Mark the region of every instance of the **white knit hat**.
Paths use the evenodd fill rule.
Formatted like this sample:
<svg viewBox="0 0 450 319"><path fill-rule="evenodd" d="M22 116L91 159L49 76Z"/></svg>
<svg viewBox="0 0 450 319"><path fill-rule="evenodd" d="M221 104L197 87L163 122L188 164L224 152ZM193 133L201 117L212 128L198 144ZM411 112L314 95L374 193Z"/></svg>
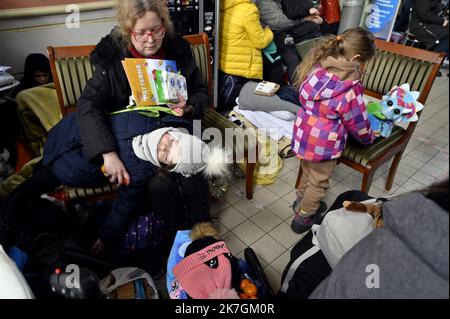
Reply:
<svg viewBox="0 0 450 319"><path fill-rule="evenodd" d="M133 149L137 157L143 160L149 161L157 167L162 167L158 160L158 145L164 134L168 133L178 140L180 145L180 153L179 160L169 172L176 172L188 177L196 174L201 171L207 176L224 175L227 171L228 155L222 148L215 146L211 148L198 137L182 132L178 129L169 127L158 129L149 133L135 137L132 143Z"/></svg>

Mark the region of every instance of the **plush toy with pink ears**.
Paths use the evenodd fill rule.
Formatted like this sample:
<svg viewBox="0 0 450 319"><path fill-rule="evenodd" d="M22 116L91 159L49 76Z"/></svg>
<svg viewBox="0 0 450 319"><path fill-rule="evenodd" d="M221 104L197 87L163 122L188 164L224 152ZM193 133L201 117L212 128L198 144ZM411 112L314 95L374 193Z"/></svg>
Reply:
<svg viewBox="0 0 450 319"><path fill-rule="evenodd" d="M396 122L414 122L418 120L418 116L417 113L425 107L419 102L417 100L421 93L417 91L410 91L410 87L407 83L400 86L401 87L395 86L389 91L389 93L383 96L381 103L371 101L367 104L367 108L372 129L375 133L376 136L389 137Z"/></svg>

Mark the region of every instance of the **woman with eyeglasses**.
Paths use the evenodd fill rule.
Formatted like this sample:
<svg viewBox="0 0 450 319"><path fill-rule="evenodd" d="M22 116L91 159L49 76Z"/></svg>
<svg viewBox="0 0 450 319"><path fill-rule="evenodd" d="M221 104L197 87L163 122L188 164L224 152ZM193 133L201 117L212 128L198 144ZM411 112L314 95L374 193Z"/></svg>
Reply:
<svg viewBox="0 0 450 319"><path fill-rule="evenodd" d="M92 162L103 164L105 174L111 183L118 183L123 188L130 188L129 184L133 185L133 180L123 162L119 157L118 145L108 120L110 113L123 109L129 104L129 98L132 93L121 62L126 58L147 58L175 60L179 71L186 78L188 87L188 100L181 99L177 104L170 104L168 107L182 109L183 117L189 121L202 118L204 110L208 105L210 99L206 85L202 81L201 75L191 51L190 44L180 35L176 34L167 9L167 1L159 0L118 0L117 9L118 25L105 37L98 43L91 55L91 61L96 69L93 76L88 82L77 104L77 119L84 151L85 158ZM157 177L149 181L149 188L159 202L154 205L154 211L163 206L161 202L165 203L164 214L186 214L175 198L167 202L167 196L172 196L173 192L169 194L168 189L178 189L176 178L167 174L169 178L162 179ZM193 179L181 177L188 189L202 189L202 197L208 197L208 183L206 179ZM98 242L93 250L98 252L102 245ZM201 209L209 214L209 208L207 204ZM197 202L206 202L198 198ZM134 123L129 123L131 130ZM161 118L169 115L162 114ZM146 201L153 201L151 197Z"/></svg>
<svg viewBox="0 0 450 319"><path fill-rule="evenodd" d="M172 108L178 108L183 110L183 117L190 119L201 119L209 101L207 87L203 84L200 72L197 67L188 42L175 33L167 8L163 0L119 0L117 11L118 25L105 37L98 43L91 55L91 61L95 67L94 75L88 82L77 104L78 122L80 127L81 137L86 149L86 155L89 160L102 162L111 181L121 184L130 179L129 174L117 154L117 145L107 121L109 113L125 108L129 103L131 89L121 63L125 58L147 58L175 60L182 75L186 77L188 85L188 101L182 100L178 103L169 105Z"/></svg>

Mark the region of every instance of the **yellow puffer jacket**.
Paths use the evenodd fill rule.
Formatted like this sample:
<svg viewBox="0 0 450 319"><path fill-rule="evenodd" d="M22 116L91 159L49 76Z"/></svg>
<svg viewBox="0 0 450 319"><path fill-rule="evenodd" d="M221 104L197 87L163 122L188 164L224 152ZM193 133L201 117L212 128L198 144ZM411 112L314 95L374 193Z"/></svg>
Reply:
<svg viewBox="0 0 450 319"><path fill-rule="evenodd" d="M220 69L225 73L255 79L262 79L263 71L262 49L268 46L273 41L273 34L270 29L262 27L259 20L259 12L256 6L249 0L221 0L220 43L219 51L220 53Z"/></svg>

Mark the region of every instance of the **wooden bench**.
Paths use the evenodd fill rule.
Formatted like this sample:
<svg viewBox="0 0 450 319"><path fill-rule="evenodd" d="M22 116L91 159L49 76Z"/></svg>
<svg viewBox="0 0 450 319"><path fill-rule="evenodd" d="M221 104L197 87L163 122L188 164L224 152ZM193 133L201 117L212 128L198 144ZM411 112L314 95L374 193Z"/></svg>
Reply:
<svg viewBox="0 0 450 319"><path fill-rule="evenodd" d="M91 53L95 47L94 45L87 45L83 46L47 47L51 69L61 110L63 116L76 110L77 101L87 82L93 74L94 68L89 59ZM212 100L212 89L213 85L209 41L206 33L185 36L185 39L190 42L192 52L202 75L204 83L207 84ZM94 188L82 188L64 187L62 191L52 194L64 201L68 207L85 199L94 200L114 197L118 186L111 184L107 184L102 187ZM202 123L202 129L214 127L220 130L225 137L225 129L237 129L240 127L233 123L216 111L212 105L206 109ZM249 163L246 166L246 195L249 200L253 197L253 177L256 163ZM251 152L256 152L257 145L253 143L251 139L247 139L236 138L237 143L236 148L245 150L245 161Z"/></svg>

